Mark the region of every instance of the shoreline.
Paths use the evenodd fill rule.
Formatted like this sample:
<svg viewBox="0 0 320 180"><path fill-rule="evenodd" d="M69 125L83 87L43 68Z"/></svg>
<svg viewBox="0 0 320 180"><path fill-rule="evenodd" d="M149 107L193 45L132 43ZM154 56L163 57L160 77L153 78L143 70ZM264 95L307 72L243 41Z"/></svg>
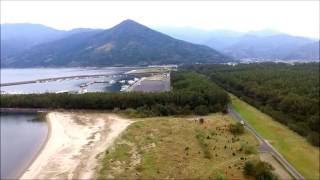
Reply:
<svg viewBox="0 0 320 180"><path fill-rule="evenodd" d="M99 166L99 158L103 153L107 149L112 145L114 141L127 127L131 122L116 115L105 113L72 112L50 112L46 114L46 120L48 123L48 134L45 142L41 147L36 155L21 174L18 179L90 179L94 177L96 171Z"/></svg>
<svg viewBox="0 0 320 180"><path fill-rule="evenodd" d="M46 113L45 120L47 124L48 128L48 129L46 137L44 141L34 156L26 165L19 174L17 174L16 178L18 179L22 179L21 178L36 160L43 151L48 143L49 140L51 136L52 131L51 122L47 117L47 115Z"/></svg>

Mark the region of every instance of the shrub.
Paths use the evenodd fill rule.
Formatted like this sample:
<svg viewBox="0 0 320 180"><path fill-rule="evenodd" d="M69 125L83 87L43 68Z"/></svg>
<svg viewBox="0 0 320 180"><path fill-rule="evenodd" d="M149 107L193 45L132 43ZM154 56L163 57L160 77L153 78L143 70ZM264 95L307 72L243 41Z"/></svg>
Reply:
<svg viewBox="0 0 320 180"><path fill-rule="evenodd" d="M111 111L114 113L118 113L120 110L120 108L116 107Z"/></svg>
<svg viewBox="0 0 320 180"><path fill-rule="evenodd" d="M257 153L257 150L255 146L253 146L246 144L242 143L244 144L241 144L241 149L245 151L243 152L246 154L253 154Z"/></svg>
<svg viewBox="0 0 320 180"><path fill-rule="evenodd" d="M245 163L244 168L244 174L247 175L254 175L254 173L255 169L253 168L255 168L253 162L249 161Z"/></svg>
<svg viewBox="0 0 320 180"><path fill-rule="evenodd" d="M320 134L316 132L312 131L314 132L312 132L308 135L307 140L312 144L318 146L320 146L320 139L319 138Z"/></svg>
<svg viewBox="0 0 320 180"><path fill-rule="evenodd" d="M199 144L204 154L204 157L208 159L211 159L212 157L212 155L208 146L208 143L206 141L206 137L207 137L206 133L200 130L196 130L196 137Z"/></svg>
<svg viewBox="0 0 320 180"><path fill-rule="evenodd" d="M255 177L255 179L262 180L276 180L278 179L276 175L272 172L275 169L268 163L263 161L259 161L253 162L255 161L249 161L245 163L244 168L244 174L246 175Z"/></svg>
<svg viewBox="0 0 320 180"><path fill-rule="evenodd" d="M214 179L217 180L225 180L226 179L224 175L225 174L219 173L219 175L218 173Z"/></svg>
<svg viewBox="0 0 320 180"><path fill-rule="evenodd" d="M236 135L243 134L244 132L244 127L241 123L237 122L236 124L230 124L229 129L232 134Z"/></svg>
<svg viewBox="0 0 320 180"><path fill-rule="evenodd" d="M194 110L195 114L200 115L205 115L209 114L209 110L206 106L202 105L197 106Z"/></svg>
<svg viewBox="0 0 320 180"><path fill-rule="evenodd" d="M125 114L131 117L139 117L138 113L135 109L129 108L127 108L124 112Z"/></svg>

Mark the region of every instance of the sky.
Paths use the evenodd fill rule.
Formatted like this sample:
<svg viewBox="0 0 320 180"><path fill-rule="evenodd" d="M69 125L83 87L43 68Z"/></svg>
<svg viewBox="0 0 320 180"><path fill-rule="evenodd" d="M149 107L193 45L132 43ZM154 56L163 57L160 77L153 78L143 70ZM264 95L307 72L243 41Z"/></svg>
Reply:
<svg viewBox="0 0 320 180"><path fill-rule="evenodd" d="M206 30L225 29L243 32L265 29L271 29L294 35L305 36L319 39L320 29L320 1L242 1L147 1L74 1L1 1L1 24L6 23L30 23L43 24L57 29L66 30L82 27L89 28L109 28L117 24L126 19L131 19L150 27L191 27Z"/></svg>

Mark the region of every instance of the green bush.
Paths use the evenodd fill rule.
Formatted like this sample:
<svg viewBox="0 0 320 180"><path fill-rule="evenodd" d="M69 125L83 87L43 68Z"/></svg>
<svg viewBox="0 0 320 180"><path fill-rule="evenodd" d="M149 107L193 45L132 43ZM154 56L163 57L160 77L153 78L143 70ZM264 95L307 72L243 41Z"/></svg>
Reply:
<svg viewBox="0 0 320 180"><path fill-rule="evenodd" d="M215 177L214 179L217 180L226 180L226 178L223 173L218 173Z"/></svg>
<svg viewBox="0 0 320 180"><path fill-rule="evenodd" d="M128 108L123 112L126 114L131 117L139 117L138 113L135 109L129 108Z"/></svg>
<svg viewBox="0 0 320 180"><path fill-rule="evenodd" d="M195 114L200 115L205 115L209 114L209 110L206 106L202 105L198 106L194 109Z"/></svg>
<svg viewBox="0 0 320 180"><path fill-rule="evenodd" d="M243 143L241 145L241 149L243 150L245 154L256 154L257 152L257 150L255 146L250 145Z"/></svg>
<svg viewBox="0 0 320 180"><path fill-rule="evenodd" d="M208 159L211 159L212 157L212 155L208 146L208 143L206 141L208 135L202 130L198 129L196 131L196 138L204 154L204 157Z"/></svg>
<svg viewBox="0 0 320 180"><path fill-rule="evenodd" d="M313 144L317 146L320 146L320 136L319 138L320 134L316 132L312 132L310 133L309 134L307 138L308 141Z"/></svg>
<svg viewBox="0 0 320 180"><path fill-rule="evenodd" d="M253 162L249 161L247 161L244 166L244 174L247 175L254 175L255 171L255 166Z"/></svg>
<svg viewBox="0 0 320 180"><path fill-rule="evenodd" d="M272 172L274 169L269 163L262 161L249 161L245 163L244 168L244 174L248 176L253 176L255 179L260 180L276 180L278 179L276 175Z"/></svg>
<svg viewBox="0 0 320 180"><path fill-rule="evenodd" d="M237 122L236 124L230 124L229 129L232 134L237 135L243 134L245 130L244 131L244 127L241 123Z"/></svg>

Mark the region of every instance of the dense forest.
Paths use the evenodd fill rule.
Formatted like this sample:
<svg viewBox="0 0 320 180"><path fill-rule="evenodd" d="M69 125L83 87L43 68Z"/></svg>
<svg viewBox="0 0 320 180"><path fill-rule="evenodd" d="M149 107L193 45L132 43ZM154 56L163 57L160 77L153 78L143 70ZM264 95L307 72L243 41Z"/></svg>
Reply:
<svg viewBox="0 0 320 180"><path fill-rule="evenodd" d="M127 92L107 93L96 93L74 94L65 93L59 94L40 94L18 95L1 95L1 108L44 108L55 109L59 108L68 109L91 109L114 110L125 110L135 115L144 116L161 116L168 115L191 114L195 114L204 115L213 112L224 111L226 108L229 101L227 93L218 86L209 80L206 76L194 73L186 72L173 72L171 75L171 79L172 91L168 92L156 93Z"/></svg>
<svg viewBox="0 0 320 180"><path fill-rule="evenodd" d="M313 144L319 146L319 134L320 130L319 111L319 63L304 63L292 65L281 63L261 63L257 64L241 64L233 66L225 65L201 65L185 66L184 69L191 69L197 72L205 74L212 80L230 92L236 95L257 108L271 116L278 121L286 125L291 129L304 136Z"/></svg>

